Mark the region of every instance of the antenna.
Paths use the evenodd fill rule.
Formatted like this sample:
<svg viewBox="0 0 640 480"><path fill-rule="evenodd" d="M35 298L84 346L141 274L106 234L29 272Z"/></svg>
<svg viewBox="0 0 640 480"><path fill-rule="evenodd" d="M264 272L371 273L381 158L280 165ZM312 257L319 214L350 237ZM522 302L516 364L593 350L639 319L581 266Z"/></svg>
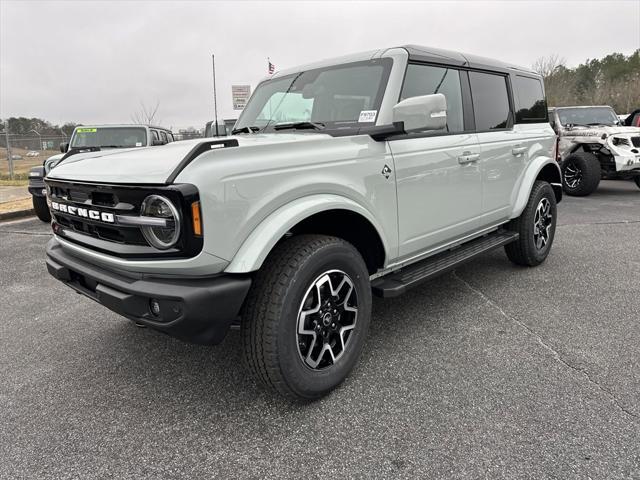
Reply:
<svg viewBox="0 0 640 480"><path fill-rule="evenodd" d="M218 131L217 104L216 91L216 86L215 63L215 57L213 53L212 55L212 61L213 83L213 88L214 110L215 133L216 138L217 137L219 136Z"/></svg>

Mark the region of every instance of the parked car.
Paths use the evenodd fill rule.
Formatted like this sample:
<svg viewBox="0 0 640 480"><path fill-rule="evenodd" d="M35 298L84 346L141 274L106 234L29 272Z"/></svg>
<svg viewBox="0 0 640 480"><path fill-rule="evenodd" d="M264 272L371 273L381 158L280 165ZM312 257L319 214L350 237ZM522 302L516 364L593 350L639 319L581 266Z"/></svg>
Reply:
<svg viewBox="0 0 640 480"><path fill-rule="evenodd" d="M27 152L26 157L38 157L40 154L40 152L32 150Z"/></svg>
<svg viewBox="0 0 640 480"><path fill-rule="evenodd" d="M71 156L88 152L135 148L156 145L163 145L174 142L172 131L159 127L144 125L125 125L93 125L76 127L73 132L69 143L64 143L60 145L61 154L51 156L44 161L42 166L32 168L29 173L29 184L28 189L32 196L34 210L39 219L45 222L51 222L51 216L46 200L44 178L50 170ZM103 157L108 155L101 153Z"/></svg>
<svg viewBox="0 0 640 480"><path fill-rule="evenodd" d="M204 135L205 138L214 137L221 137L225 136L230 135L233 128L237 120L238 119L224 119L223 122L218 122L217 126L215 121L210 121L205 124Z"/></svg>
<svg viewBox="0 0 640 480"><path fill-rule="evenodd" d="M219 343L239 317L245 361L258 381L290 399L313 400L339 385L355 366L364 344L371 317L372 294L392 298L491 249L504 247L508 258L517 265L536 266L545 261L553 243L557 217L556 204L562 197L560 168L555 160L555 135L549 124L542 78L533 71L484 58L425 47L407 46L357 54L278 72L258 85L236 125L234 137L177 142L158 152L147 150L114 152L108 163L95 154L87 154L82 162L66 162L50 172L46 180L53 217L54 236L47 246L47 268L56 279L129 319L183 339L206 344Z"/></svg>
<svg viewBox="0 0 640 480"><path fill-rule="evenodd" d="M628 115L625 118L622 123L623 125L628 126L640 127L640 109L636 109Z"/></svg>
<svg viewBox="0 0 640 480"><path fill-rule="evenodd" d="M568 195L579 196L588 196L596 190L601 179L634 180L640 189L640 128L622 125L614 110L608 106L576 106L551 108L549 114L551 124L558 136L558 160L562 168L564 190Z"/></svg>

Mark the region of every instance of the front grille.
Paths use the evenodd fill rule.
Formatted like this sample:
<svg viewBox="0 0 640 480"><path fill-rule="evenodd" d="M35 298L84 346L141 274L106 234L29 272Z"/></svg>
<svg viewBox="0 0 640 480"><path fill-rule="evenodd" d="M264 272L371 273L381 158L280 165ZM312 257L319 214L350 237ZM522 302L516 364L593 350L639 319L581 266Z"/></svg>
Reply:
<svg viewBox="0 0 640 480"><path fill-rule="evenodd" d="M138 226L107 223L101 219L93 219L52 209L53 224L54 232L69 241L90 249L113 255L130 258L143 258L156 257L181 258L193 256L202 249L202 238L194 235L190 219L192 202L198 199L197 189L191 185L137 187L118 185L90 184L46 179L49 200L64 205L106 214L134 216L139 216L142 203L148 195L156 194L168 197L180 211L183 218L187 220L182 222L180 239L174 247L160 251L149 245Z"/></svg>
<svg viewBox="0 0 640 480"><path fill-rule="evenodd" d="M640 147L640 136L635 136L637 137L631 137L631 141L632 141L634 147Z"/></svg>

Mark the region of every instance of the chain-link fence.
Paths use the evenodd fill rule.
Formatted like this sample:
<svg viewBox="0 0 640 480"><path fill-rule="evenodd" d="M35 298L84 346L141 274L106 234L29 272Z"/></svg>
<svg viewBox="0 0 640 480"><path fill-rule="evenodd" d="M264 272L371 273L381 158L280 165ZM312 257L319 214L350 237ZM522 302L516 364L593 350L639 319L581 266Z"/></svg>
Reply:
<svg viewBox="0 0 640 480"><path fill-rule="evenodd" d="M0 136L0 179L24 179L28 178L28 171L34 166L41 165L45 159L60 152L59 145L64 142L68 142L68 137L64 136L42 135L38 135L34 133L26 134L13 134L2 133Z"/></svg>

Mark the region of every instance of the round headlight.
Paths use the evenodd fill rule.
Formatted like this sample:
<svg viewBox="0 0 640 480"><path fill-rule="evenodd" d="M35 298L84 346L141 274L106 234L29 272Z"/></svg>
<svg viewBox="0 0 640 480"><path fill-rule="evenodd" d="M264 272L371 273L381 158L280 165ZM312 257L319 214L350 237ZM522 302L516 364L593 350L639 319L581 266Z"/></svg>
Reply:
<svg viewBox="0 0 640 480"><path fill-rule="evenodd" d="M143 201L140 214L142 216L158 218L166 220L166 226L142 226L142 232L145 238L150 245L158 249L163 250L170 248L178 241L180 234L180 218L178 210L175 207L167 198L157 195L150 195Z"/></svg>

